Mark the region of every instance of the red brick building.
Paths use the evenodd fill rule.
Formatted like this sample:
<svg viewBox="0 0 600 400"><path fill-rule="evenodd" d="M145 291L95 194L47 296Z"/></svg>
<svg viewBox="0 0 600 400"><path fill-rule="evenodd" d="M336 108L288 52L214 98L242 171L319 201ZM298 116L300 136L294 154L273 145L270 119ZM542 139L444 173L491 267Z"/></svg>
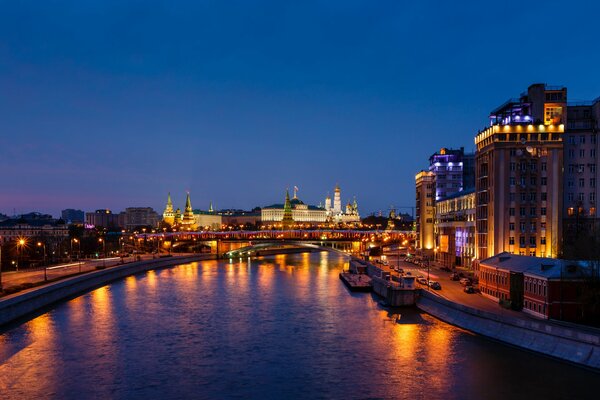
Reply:
<svg viewBox="0 0 600 400"><path fill-rule="evenodd" d="M577 261L515 255L505 252L475 263L475 272L479 279L479 287L483 295L497 301L509 301L513 309L521 309L525 312L538 317L572 321L583 321L586 317L586 308L584 293L590 283L590 279L598 274L593 274L595 268L599 268L593 262Z"/></svg>

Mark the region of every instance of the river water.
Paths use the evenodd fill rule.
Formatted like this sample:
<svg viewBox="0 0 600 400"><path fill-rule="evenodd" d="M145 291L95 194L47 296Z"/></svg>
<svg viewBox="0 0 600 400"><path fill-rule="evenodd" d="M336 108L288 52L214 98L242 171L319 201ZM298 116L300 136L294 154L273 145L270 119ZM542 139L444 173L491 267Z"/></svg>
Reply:
<svg viewBox="0 0 600 400"><path fill-rule="evenodd" d="M337 276L346 260L337 254L324 252L274 256L243 262L211 261L189 264L129 277L59 305L55 309L0 334L0 399L154 399L207 398L312 399L323 398L358 399L370 398L411 399L573 399L596 398L600 384L600 374L488 340L439 321L415 309L401 309L398 314L382 308L372 294L350 294Z"/></svg>

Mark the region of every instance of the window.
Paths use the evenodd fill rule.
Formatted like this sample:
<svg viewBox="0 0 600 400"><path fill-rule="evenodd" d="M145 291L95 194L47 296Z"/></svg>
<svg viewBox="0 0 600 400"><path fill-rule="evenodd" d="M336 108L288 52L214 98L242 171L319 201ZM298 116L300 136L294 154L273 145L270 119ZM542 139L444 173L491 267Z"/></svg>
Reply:
<svg viewBox="0 0 600 400"><path fill-rule="evenodd" d="M596 135L593 135L590 137L591 141L592 144L596 144Z"/></svg>
<svg viewBox="0 0 600 400"><path fill-rule="evenodd" d="M536 246L536 237L534 236L530 236L529 241L530 246Z"/></svg>
<svg viewBox="0 0 600 400"><path fill-rule="evenodd" d="M594 178L590 178L590 186L591 188L595 188L596 186L596 179Z"/></svg>
<svg viewBox="0 0 600 400"><path fill-rule="evenodd" d="M590 172L595 173L596 171L596 165L594 164L589 164L589 166Z"/></svg>
<svg viewBox="0 0 600 400"><path fill-rule="evenodd" d="M579 139L579 143L581 144L585 144L585 137L584 135L580 135Z"/></svg>
<svg viewBox="0 0 600 400"><path fill-rule="evenodd" d="M515 171L516 167L516 163L514 162L510 162L510 171Z"/></svg>
<svg viewBox="0 0 600 400"><path fill-rule="evenodd" d="M574 199L574 193L570 192L568 194L568 201L573 201Z"/></svg>
<svg viewBox="0 0 600 400"><path fill-rule="evenodd" d="M546 162L542 162L541 165L541 171L546 171L547 169L547 164Z"/></svg>
<svg viewBox="0 0 600 400"><path fill-rule="evenodd" d="M580 149L579 151L579 155L581 158L585 157L585 149Z"/></svg>
<svg viewBox="0 0 600 400"><path fill-rule="evenodd" d="M509 208L509 216L515 216L515 208Z"/></svg>
<svg viewBox="0 0 600 400"><path fill-rule="evenodd" d="M544 216L545 216L547 211L546 207L542 207L541 210L541 215Z"/></svg>
<svg viewBox="0 0 600 400"><path fill-rule="evenodd" d="M514 245L514 241L515 243L514 237L509 237L509 243L510 245Z"/></svg>
<svg viewBox="0 0 600 400"><path fill-rule="evenodd" d="M520 222L520 232L523 233L525 232L525 222Z"/></svg>
<svg viewBox="0 0 600 400"><path fill-rule="evenodd" d="M509 229L510 231L514 231L515 227L515 224L511 222L510 224L509 222Z"/></svg>
<svg viewBox="0 0 600 400"><path fill-rule="evenodd" d="M546 186L547 184L547 177L542 177L541 180L541 184L542 186ZM533 177L532 179L534 179Z"/></svg>
<svg viewBox="0 0 600 400"><path fill-rule="evenodd" d="M520 236L520 247L525 247L525 238L524 236Z"/></svg>
<svg viewBox="0 0 600 400"><path fill-rule="evenodd" d="M573 174L575 171L575 165L571 164L568 167L568 172L569 174Z"/></svg>
<svg viewBox="0 0 600 400"><path fill-rule="evenodd" d="M568 180L567 184L569 188L570 187L574 187L574 181L572 180Z"/></svg>
<svg viewBox="0 0 600 400"><path fill-rule="evenodd" d="M541 199L542 201L546 201L547 199L547 194L546 192L542 192L541 195Z"/></svg>
<svg viewBox="0 0 600 400"><path fill-rule="evenodd" d="M529 195L529 200L532 201L536 201L536 197L537 197L535 192L531 192Z"/></svg>
<svg viewBox="0 0 600 400"><path fill-rule="evenodd" d="M596 151L595 149L591 149L590 152L590 156L591 158L595 158L596 156Z"/></svg>
<svg viewBox="0 0 600 400"><path fill-rule="evenodd" d="M510 177L509 180L509 182L511 186L515 186L515 177Z"/></svg>
<svg viewBox="0 0 600 400"><path fill-rule="evenodd" d="M575 136L571 135L568 138L568 142L570 145L574 145L575 143Z"/></svg>
<svg viewBox="0 0 600 400"><path fill-rule="evenodd" d="M536 207L531 207L530 210L530 216L535 216L536 214Z"/></svg>
<svg viewBox="0 0 600 400"><path fill-rule="evenodd" d="M536 224L535 222L531 222L530 225L530 232L536 232Z"/></svg>
<svg viewBox="0 0 600 400"><path fill-rule="evenodd" d="M511 157L512 156L515 156L516 154L516 149L510 149L509 153Z"/></svg>
<svg viewBox="0 0 600 400"><path fill-rule="evenodd" d="M590 194L589 192L589 201L591 202L595 202L595 192L591 192Z"/></svg>
<svg viewBox="0 0 600 400"><path fill-rule="evenodd" d="M531 185L535 185L537 184L537 180L536 177L530 177L530 183Z"/></svg>
<svg viewBox="0 0 600 400"><path fill-rule="evenodd" d="M579 178L579 185L577 185L581 188L585 187L585 182L584 178Z"/></svg>
<svg viewBox="0 0 600 400"><path fill-rule="evenodd" d="M584 193L578 193L578 200L582 202L584 201Z"/></svg>
<svg viewBox="0 0 600 400"><path fill-rule="evenodd" d="M569 158L574 159L575 157L575 153L574 149L569 149L568 154Z"/></svg>
<svg viewBox="0 0 600 400"><path fill-rule="evenodd" d="M540 239L540 243L541 245L545 245L546 243L546 237L541 237Z"/></svg>
<svg viewBox="0 0 600 400"><path fill-rule="evenodd" d="M509 193L509 200L511 201L515 201L515 195L517 195L513 192Z"/></svg>
<svg viewBox="0 0 600 400"><path fill-rule="evenodd" d="M520 198L521 202L525 202L526 200L526 194L527 193L524 192L520 193Z"/></svg>
<svg viewBox="0 0 600 400"><path fill-rule="evenodd" d="M525 217L526 213L525 207L520 207L520 215L521 217Z"/></svg>
<svg viewBox="0 0 600 400"><path fill-rule="evenodd" d="M540 224L540 228L543 230L547 229L546 228L546 224L545 222L541 222Z"/></svg>

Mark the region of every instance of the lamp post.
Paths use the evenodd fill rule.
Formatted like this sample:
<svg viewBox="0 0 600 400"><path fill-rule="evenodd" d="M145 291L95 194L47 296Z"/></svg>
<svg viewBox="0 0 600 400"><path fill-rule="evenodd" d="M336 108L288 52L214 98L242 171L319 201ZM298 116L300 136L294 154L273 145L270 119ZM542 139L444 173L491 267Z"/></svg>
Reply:
<svg viewBox="0 0 600 400"><path fill-rule="evenodd" d="M39 247L43 247L43 254L44 272L44 281L47 281L47 272L46 253L46 244L41 242L38 242L37 245Z"/></svg>
<svg viewBox="0 0 600 400"><path fill-rule="evenodd" d="M26 242L25 239L21 238L22 239L19 239L17 243L18 257L16 268L16 271L18 271L20 262L21 262L22 249Z"/></svg>
<svg viewBox="0 0 600 400"><path fill-rule="evenodd" d="M100 238L98 239L99 243L102 243L104 256L103 259L103 267L105 267L106 258L106 254L105 241L103 238Z"/></svg>

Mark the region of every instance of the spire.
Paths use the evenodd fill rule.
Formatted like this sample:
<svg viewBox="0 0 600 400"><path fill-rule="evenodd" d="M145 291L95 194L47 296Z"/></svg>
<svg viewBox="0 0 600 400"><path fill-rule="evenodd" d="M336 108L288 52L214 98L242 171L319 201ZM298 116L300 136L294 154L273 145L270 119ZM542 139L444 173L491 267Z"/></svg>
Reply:
<svg viewBox="0 0 600 400"><path fill-rule="evenodd" d="M171 207L172 209L172 200L170 194L170 192L168 192L167 207Z"/></svg>
<svg viewBox="0 0 600 400"><path fill-rule="evenodd" d="M211 213L215 212L214 211L212 201L210 203L208 212Z"/></svg>
<svg viewBox="0 0 600 400"><path fill-rule="evenodd" d="M185 207L185 211L183 212L191 212L192 210L191 202L190 200L190 196L189 192L187 192L186 203Z"/></svg>
<svg viewBox="0 0 600 400"><path fill-rule="evenodd" d="M283 215L282 224L284 228L290 228L293 224L294 221L293 218L290 199L289 192L288 188L287 190L286 188L286 194L284 206L284 210Z"/></svg>

